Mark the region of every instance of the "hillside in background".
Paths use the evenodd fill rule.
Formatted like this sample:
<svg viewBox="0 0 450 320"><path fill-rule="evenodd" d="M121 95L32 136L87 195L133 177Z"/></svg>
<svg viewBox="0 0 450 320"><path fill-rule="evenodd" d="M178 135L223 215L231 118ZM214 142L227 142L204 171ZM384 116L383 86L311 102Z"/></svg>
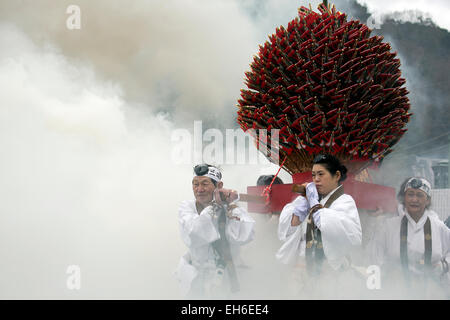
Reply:
<svg viewBox="0 0 450 320"><path fill-rule="evenodd" d="M449 159L450 149L450 117L449 98L450 86L449 82L450 64L449 54L450 50L450 34L447 30L440 28L427 18L422 18L416 23L396 21L393 14L384 17L383 23L379 29L372 30L372 35L379 35L384 37L386 41L391 43L393 50L397 52L402 64L401 68L403 77L407 79L406 86L410 92L409 97L411 104L410 112L414 113L407 126L408 131L394 148L393 152L386 156L379 170L373 171L371 175L374 183L390 186L397 189L402 181L409 176L421 176L430 180L435 188L448 188L448 171L446 162L443 167L439 159ZM354 0L349 0L344 3L344 10L350 18L358 19L366 24L370 16L366 7L360 5ZM441 170L439 176L435 170Z"/></svg>
<svg viewBox="0 0 450 320"><path fill-rule="evenodd" d="M403 76L407 79L406 86L410 92L409 97L411 101L411 110L414 114L408 125L408 131L396 147L397 151L387 157L395 157L397 152L405 153L414 155L441 158L448 158L449 149L450 119L449 96L450 86L449 82L450 66L449 54L450 50L450 33L446 30L440 28L425 18L422 23L403 23L397 22L388 17L379 29L373 30L373 35L381 35L392 44L393 50L397 51L401 60ZM363 22L367 21L370 15L367 13L367 9L354 1L350 1L353 16Z"/></svg>

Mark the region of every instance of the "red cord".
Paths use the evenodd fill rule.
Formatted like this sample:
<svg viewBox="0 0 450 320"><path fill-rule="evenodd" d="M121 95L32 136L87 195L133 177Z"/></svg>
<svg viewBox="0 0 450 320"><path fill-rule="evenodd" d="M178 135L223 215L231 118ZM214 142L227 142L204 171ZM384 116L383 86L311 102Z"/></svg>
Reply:
<svg viewBox="0 0 450 320"><path fill-rule="evenodd" d="M262 195L263 196L267 197L266 198L265 203L266 201L266 205L269 204L270 200L270 194L272 186L274 182L285 162L287 158L287 156L286 156L278 170L276 174L269 185L263 190Z"/></svg>

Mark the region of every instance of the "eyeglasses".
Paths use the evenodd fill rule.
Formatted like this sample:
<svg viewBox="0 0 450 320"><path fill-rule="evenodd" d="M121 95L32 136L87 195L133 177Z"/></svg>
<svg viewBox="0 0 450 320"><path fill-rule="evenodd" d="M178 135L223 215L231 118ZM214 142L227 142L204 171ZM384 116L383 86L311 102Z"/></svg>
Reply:
<svg viewBox="0 0 450 320"><path fill-rule="evenodd" d="M208 171L209 170L209 166L206 164L199 164L194 167L194 172L197 176L201 176L205 175Z"/></svg>

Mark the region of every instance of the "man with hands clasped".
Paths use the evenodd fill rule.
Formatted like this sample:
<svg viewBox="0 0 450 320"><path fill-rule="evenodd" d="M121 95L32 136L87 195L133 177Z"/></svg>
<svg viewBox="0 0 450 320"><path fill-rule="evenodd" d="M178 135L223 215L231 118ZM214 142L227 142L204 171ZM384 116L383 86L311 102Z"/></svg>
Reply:
<svg viewBox="0 0 450 320"><path fill-rule="evenodd" d="M194 175L192 185L195 200L186 200L181 203L178 216L182 240L189 249L187 253L181 257L176 274L182 290L189 298L222 297L226 296L231 292L239 291L239 283L235 267L235 263L239 254L239 247L251 241L254 236L254 221L244 208L238 207L236 203L240 198L236 191L223 188L222 174L218 167L206 164L194 166Z"/></svg>

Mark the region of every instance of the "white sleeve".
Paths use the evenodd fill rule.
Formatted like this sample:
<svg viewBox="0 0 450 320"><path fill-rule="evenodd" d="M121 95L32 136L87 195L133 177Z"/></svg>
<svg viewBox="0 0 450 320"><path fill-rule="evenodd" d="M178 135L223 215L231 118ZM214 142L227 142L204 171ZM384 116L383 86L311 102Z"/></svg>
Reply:
<svg viewBox="0 0 450 320"><path fill-rule="evenodd" d="M441 230L441 240L443 260L445 258L446 261L449 266L450 264L450 229L441 221L440 220ZM446 276L447 285L450 285L450 271L449 271Z"/></svg>
<svg viewBox="0 0 450 320"><path fill-rule="evenodd" d="M348 254L353 250L355 246L360 246L362 241L362 233L360 221L356 205L352 197L348 195L343 195L335 200L329 208L320 209L320 228L322 236L322 240L325 254L328 260L338 259Z"/></svg>
<svg viewBox="0 0 450 320"><path fill-rule="evenodd" d="M213 219L210 213L212 209L211 205L207 207L199 214L197 213L188 201L183 201L180 206L179 211L179 220L181 236L185 244L189 247L198 247L215 241L220 238L216 225L213 223Z"/></svg>
<svg viewBox="0 0 450 320"><path fill-rule="evenodd" d="M304 238L306 227L306 223L302 223L297 226L291 226L291 221L293 214L295 208L298 201L302 201L301 198L303 196L299 196L292 202L284 206L283 210L280 214L278 229L278 237L283 243L279 250L277 251L276 256L277 260L284 264L290 265L294 265L300 255L301 251L301 243Z"/></svg>
<svg viewBox="0 0 450 320"><path fill-rule="evenodd" d="M439 260L432 258L432 271L434 275L439 281L441 285L446 290L450 290L450 272L443 273L447 270L446 265L443 260L447 261L447 267L450 262L450 229L444 224L440 218L428 215L431 221L431 228L433 240L433 255L437 257ZM435 240L435 236L438 232L438 236Z"/></svg>
<svg viewBox="0 0 450 320"><path fill-rule="evenodd" d="M291 222L296 203L303 196L299 196L292 202L285 205L280 214L279 220L278 231L278 239L284 242L301 226L291 226Z"/></svg>
<svg viewBox="0 0 450 320"><path fill-rule="evenodd" d="M238 217L240 220L232 219L227 219L226 232L226 236L229 242L232 243L242 245L247 243L253 240L255 231L254 230L255 221L247 212L244 208L238 207L232 210L232 215Z"/></svg>
<svg viewBox="0 0 450 320"><path fill-rule="evenodd" d="M389 227L387 221L390 219L383 219L383 222L377 223L374 236L367 246L369 263L375 265L381 266L385 263L387 246L387 242L388 231Z"/></svg>

